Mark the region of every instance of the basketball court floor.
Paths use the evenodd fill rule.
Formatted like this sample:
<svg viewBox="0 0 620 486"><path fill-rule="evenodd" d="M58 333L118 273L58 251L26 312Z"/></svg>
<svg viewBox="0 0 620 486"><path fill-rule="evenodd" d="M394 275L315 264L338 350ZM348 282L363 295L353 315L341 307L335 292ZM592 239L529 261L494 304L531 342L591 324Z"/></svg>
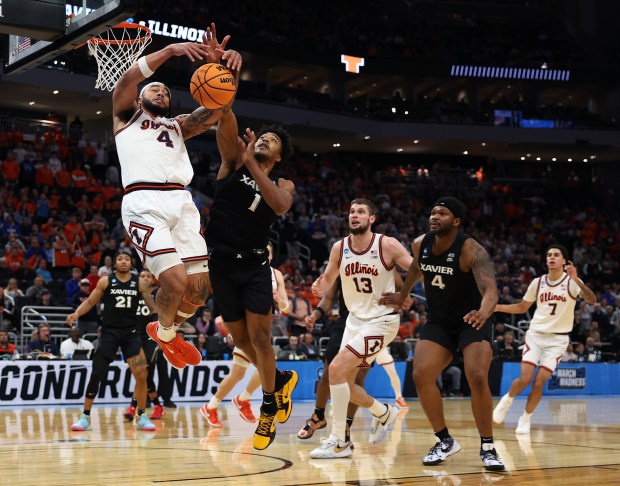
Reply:
<svg viewBox="0 0 620 486"><path fill-rule="evenodd" d="M296 403L289 422L278 425L276 441L267 449L260 452L252 448L252 436L255 426L242 420L229 401L219 407L224 429L211 429L199 413L200 403L182 404L176 409L167 409L163 420L156 422L157 432L137 431L122 418L123 407L101 405L93 408L93 431L72 433L70 426L78 417L81 409L56 407L12 409L0 407L0 483L13 486L38 484L61 485L162 485L233 484L270 485L398 485L421 484L461 485L487 484L518 485L587 485L620 484L620 408L615 397L580 397L576 398L544 398L533 418L531 436L521 437L513 432L526 401L517 398L503 425L496 427L495 444L508 469L503 473L484 472L479 457L479 439L467 399L445 400L445 409L451 434L462 444L462 450L437 467L424 467L420 461L434 441L418 401L411 401L409 411L401 412L393 430L382 443L371 447L367 442L371 419L367 412L357 414L352 434L355 450L352 458L331 460L311 460L308 455L330 428L319 431L309 440L300 440L295 435L313 411L313 403ZM256 400L252 405L256 414L259 404Z"/></svg>

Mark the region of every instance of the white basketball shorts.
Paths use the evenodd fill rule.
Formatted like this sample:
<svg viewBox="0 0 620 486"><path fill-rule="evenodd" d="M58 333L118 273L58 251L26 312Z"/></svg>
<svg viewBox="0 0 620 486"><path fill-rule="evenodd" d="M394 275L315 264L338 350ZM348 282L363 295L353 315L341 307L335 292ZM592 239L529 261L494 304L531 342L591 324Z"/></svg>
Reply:
<svg viewBox="0 0 620 486"><path fill-rule="evenodd" d="M122 218L124 226L142 260L143 264L158 278L162 272L176 265L184 263L188 274L204 272L208 271L207 261L208 257L207 246L200 227L200 216L189 191L179 189L170 191L156 190L138 190L125 194L122 203Z"/></svg>
<svg viewBox="0 0 620 486"><path fill-rule="evenodd" d="M570 341L569 335L539 332L540 331L527 330L524 341L525 345L522 357L522 362L530 364L544 368L550 372L554 371L563 354L566 350Z"/></svg>
<svg viewBox="0 0 620 486"><path fill-rule="evenodd" d="M360 367L369 367L376 358L381 350L385 348L394 338L398 331L400 323L400 316L397 314L391 314L371 319L362 319L356 318L353 314L349 314L342 340L341 349L345 347L362 359Z"/></svg>

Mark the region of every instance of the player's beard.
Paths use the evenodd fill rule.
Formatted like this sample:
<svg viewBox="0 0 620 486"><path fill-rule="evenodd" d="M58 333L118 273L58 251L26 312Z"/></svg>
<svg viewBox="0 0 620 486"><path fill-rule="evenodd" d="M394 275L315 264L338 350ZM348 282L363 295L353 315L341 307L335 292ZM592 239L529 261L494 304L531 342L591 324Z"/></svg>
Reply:
<svg viewBox="0 0 620 486"><path fill-rule="evenodd" d="M163 117L168 116L169 109L155 104L146 99L142 98L142 107L149 112L155 115Z"/></svg>
<svg viewBox="0 0 620 486"><path fill-rule="evenodd" d="M358 227L354 228L350 226L350 230L351 234L356 235L360 235L364 233L369 229L370 225L371 224L360 224Z"/></svg>
<svg viewBox="0 0 620 486"><path fill-rule="evenodd" d="M448 235L451 231L452 227L447 225L445 226L440 224L438 228L434 230L432 229L431 228L429 232L434 235L440 236L444 236Z"/></svg>

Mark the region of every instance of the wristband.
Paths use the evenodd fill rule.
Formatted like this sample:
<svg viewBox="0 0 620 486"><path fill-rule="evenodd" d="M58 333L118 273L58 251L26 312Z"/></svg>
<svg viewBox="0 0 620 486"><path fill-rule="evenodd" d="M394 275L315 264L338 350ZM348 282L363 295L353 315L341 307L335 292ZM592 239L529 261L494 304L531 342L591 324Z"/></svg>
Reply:
<svg viewBox="0 0 620 486"><path fill-rule="evenodd" d="M148 78L154 74L154 70L153 72L148 65L147 61L145 56L138 58L138 66L142 74L145 78Z"/></svg>
<svg viewBox="0 0 620 486"><path fill-rule="evenodd" d="M319 306L318 305L315 309L315 311L319 312L320 315L319 319L324 318L326 314L324 310L324 309Z"/></svg>
<svg viewBox="0 0 620 486"><path fill-rule="evenodd" d="M286 312L289 309L290 305L288 301L287 301L285 306L280 306L279 310L282 312Z"/></svg>

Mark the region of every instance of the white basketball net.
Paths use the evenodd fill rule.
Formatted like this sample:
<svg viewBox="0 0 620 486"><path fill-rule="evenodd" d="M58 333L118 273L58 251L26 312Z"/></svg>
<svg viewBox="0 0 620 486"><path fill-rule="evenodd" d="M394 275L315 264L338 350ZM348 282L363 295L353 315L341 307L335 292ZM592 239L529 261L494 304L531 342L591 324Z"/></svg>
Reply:
<svg viewBox="0 0 620 486"><path fill-rule="evenodd" d="M98 67L98 75L95 87L104 90L112 91L121 76L136 60L151 41L151 33L148 29L136 24L122 23L88 40L88 47L91 54L95 57Z"/></svg>

